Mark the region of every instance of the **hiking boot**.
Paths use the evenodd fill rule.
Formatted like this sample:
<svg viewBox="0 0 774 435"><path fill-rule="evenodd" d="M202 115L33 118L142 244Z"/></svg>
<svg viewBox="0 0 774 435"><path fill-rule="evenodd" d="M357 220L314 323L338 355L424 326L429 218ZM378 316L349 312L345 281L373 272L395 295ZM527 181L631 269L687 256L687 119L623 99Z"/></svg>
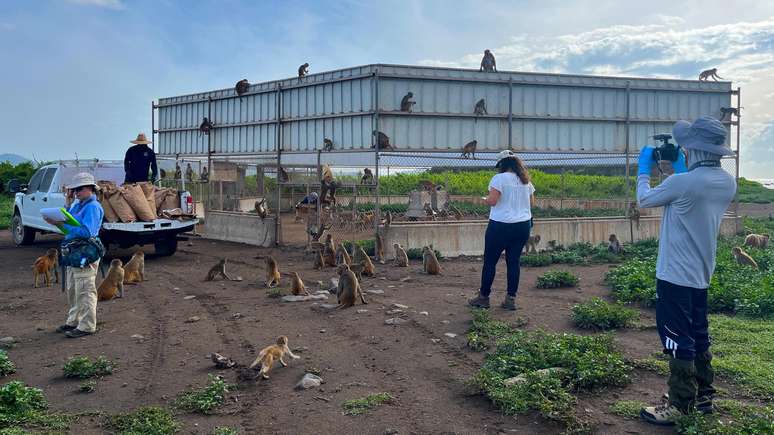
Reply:
<svg viewBox="0 0 774 435"><path fill-rule="evenodd" d="M77 327L64 324L57 327L55 331L59 333L63 333L77 329L75 328Z"/></svg>
<svg viewBox="0 0 774 435"><path fill-rule="evenodd" d="M714 411L713 398L710 396L701 396L696 399L695 404L695 409L703 414L712 414ZM662 397L663 400L668 403L669 399L669 393L664 393Z"/></svg>
<svg viewBox="0 0 774 435"><path fill-rule="evenodd" d="M479 293L476 297L473 298L468 300L468 304L473 307L477 308L481 308L488 309L490 306L489 298L483 296Z"/></svg>
<svg viewBox="0 0 774 435"><path fill-rule="evenodd" d="M93 332L88 332L80 330L76 328L72 330L67 332L66 333L65 335L69 338L78 338L93 334Z"/></svg>
<svg viewBox="0 0 774 435"><path fill-rule="evenodd" d="M647 422L658 425L670 426L675 424L675 419L684 414L675 406L667 403L658 406L641 408L640 417Z"/></svg>
<svg viewBox="0 0 774 435"><path fill-rule="evenodd" d="M515 297L511 296L506 296L504 300L501 304L501 307L506 310L508 310L515 311L516 309L515 301Z"/></svg>

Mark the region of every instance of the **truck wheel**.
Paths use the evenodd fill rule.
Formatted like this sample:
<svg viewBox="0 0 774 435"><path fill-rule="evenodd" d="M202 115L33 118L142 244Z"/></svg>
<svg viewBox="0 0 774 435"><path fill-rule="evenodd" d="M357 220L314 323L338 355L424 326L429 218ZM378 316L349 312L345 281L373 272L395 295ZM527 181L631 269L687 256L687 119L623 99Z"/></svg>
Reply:
<svg viewBox="0 0 774 435"><path fill-rule="evenodd" d="M14 243L17 245L29 245L33 243L35 238L36 232L35 230L29 227L23 226L21 217L18 213L14 213L12 220L12 232Z"/></svg>
<svg viewBox="0 0 774 435"><path fill-rule="evenodd" d="M176 252L177 248L177 238L171 238L159 240L154 243L155 249L155 253L159 256L171 256Z"/></svg>

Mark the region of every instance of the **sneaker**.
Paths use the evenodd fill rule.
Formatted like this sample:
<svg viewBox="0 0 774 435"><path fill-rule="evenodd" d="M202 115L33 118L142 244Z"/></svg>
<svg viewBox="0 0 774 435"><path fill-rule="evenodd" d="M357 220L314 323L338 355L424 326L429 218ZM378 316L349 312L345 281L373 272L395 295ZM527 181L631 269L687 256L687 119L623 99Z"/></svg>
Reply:
<svg viewBox="0 0 774 435"><path fill-rule="evenodd" d="M57 327L55 331L59 333L64 333L76 329L76 327L65 324L62 325L58 327Z"/></svg>
<svg viewBox="0 0 774 435"><path fill-rule="evenodd" d="M73 329L73 330L66 332L66 336L69 338L78 338L93 334L93 332L88 332L80 330L76 328Z"/></svg>
<svg viewBox="0 0 774 435"><path fill-rule="evenodd" d="M468 300L468 304L473 307L479 308L483 308L488 309L490 306L489 298L483 296L479 294L475 297L473 298Z"/></svg>
<svg viewBox="0 0 774 435"><path fill-rule="evenodd" d="M695 407L697 411L703 414L710 414L714 413L713 397L709 396L702 396L697 398L695 403ZM669 394L664 392L662 398L665 402L669 402Z"/></svg>
<svg viewBox="0 0 774 435"><path fill-rule="evenodd" d="M641 408L640 417L650 423L658 425L670 426L675 424L675 419L684 414L675 406L667 403L658 406Z"/></svg>
<svg viewBox="0 0 774 435"><path fill-rule="evenodd" d="M506 310L510 310L512 311L516 310L515 299L514 297L510 296L506 296L504 300L501 305L502 308Z"/></svg>

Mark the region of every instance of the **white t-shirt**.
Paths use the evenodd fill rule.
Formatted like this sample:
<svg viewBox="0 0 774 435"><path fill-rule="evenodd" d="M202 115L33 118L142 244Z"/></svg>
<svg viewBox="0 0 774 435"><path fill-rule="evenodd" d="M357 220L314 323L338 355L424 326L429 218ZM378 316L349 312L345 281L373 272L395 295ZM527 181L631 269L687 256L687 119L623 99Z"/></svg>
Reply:
<svg viewBox="0 0 774 435"><path fill-rule="evenodd" d="M535 193L535 189L531 182L526 184L522 183L516 174L509 172L496 174L491 180L489 184L489 189L495 189L501 193L501 195L496 205L491 207L489 218L495 221L505 223L516 223L530 220L532 217L531 213L530 196Z"/></svg>

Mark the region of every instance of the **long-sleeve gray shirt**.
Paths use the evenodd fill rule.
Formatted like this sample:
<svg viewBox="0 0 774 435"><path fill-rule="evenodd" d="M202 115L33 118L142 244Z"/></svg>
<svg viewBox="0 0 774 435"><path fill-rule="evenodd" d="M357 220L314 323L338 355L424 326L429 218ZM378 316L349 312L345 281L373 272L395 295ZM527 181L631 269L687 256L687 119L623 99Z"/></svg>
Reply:
<svg viewBox="0 0 774 435"><path fill-rule="evenodd" d="M640 207L645 208L664 206L661 224L658 256L656 270L657 278L677 285L701 289L707 289L715 267L717 239L723 215L734 197L736 190L736 183L733 177L720 167L699 167L686 173L671 175L656 187L650 188L648 175L639 175L637 182L637 200Z"/></svg>

